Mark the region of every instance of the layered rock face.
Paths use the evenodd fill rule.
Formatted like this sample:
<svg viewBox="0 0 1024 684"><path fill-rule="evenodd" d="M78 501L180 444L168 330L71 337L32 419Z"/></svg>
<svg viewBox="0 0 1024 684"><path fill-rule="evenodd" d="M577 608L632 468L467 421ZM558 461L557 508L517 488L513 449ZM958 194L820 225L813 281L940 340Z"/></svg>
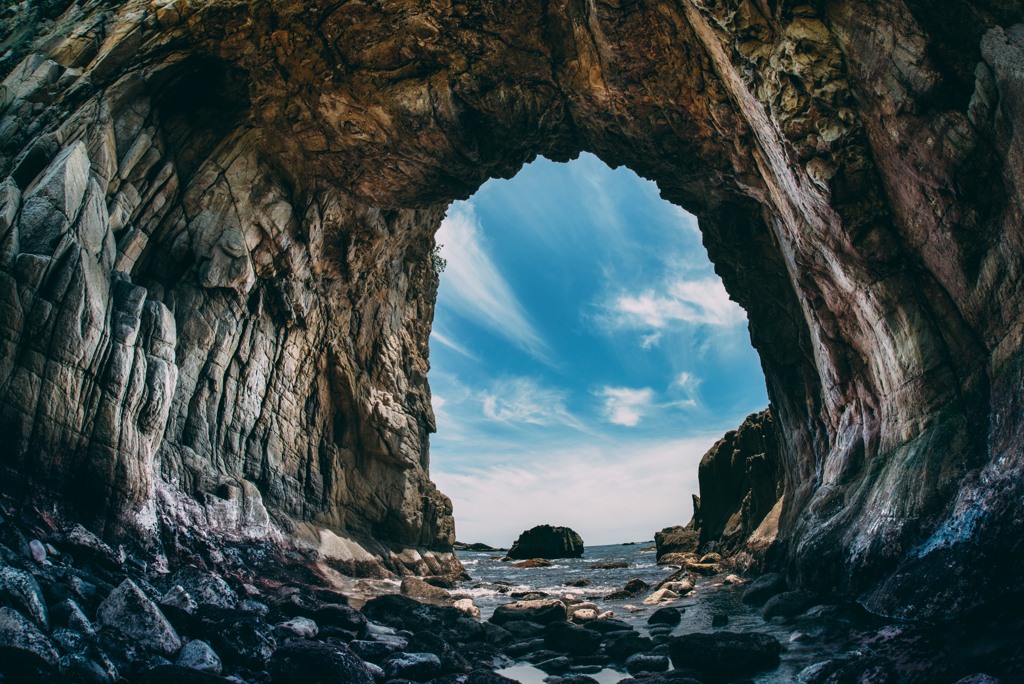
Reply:
<svg viewBox="0 0 1024 684"><path fill-rule="evenodd" d="M769 559L765 556L778 537L778 523L784 504L783 464L777 432L770 408L747 417L737 430L727 432L702 458L698 472L700 496L693 496L693 518L687 525L667 528L655 534L658 560L670 553L714 552L732 558L732 564L745 569L761 569Z"/></svg>
<svg viewBox="0 0 1024 684"><path fill-rule="evenodd" d="M433 428L425 373L433 294L430 241L449 199L468 197L487 177L508 177L538 155L564 161L584 150L657 181L665 198L697 214L708 252L731 295L747 310L753 344L761 356L779 433L786 494L779 518L780 561L796 584L861 592L873 611L910 616L944 614L1001 592L1021 570L1022 361L1020 64L1024 35L1019 1L826 0L802 5L761 0L516 3L399 0L388 4L131 0L124 4L20 5L3 16L7 65L20 64L4 83L2 122L3 341L0 376L5 469L74 500L100 525L146 527L159 514L176 530L226 526L263 534L268 516L299 536L321 529L436 547L452 541L448 504L427 480L427 435Z"/></svg>

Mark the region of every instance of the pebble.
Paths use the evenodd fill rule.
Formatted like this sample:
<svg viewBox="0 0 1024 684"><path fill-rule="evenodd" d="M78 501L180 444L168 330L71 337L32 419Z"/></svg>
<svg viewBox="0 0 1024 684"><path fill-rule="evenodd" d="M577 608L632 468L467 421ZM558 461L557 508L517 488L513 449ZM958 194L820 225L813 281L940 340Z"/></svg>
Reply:
<svg viewBox="0 0 1024 684"><path fill-rule="evenodd" d="M47 560L47 554L46 549L42 543L38 540L33 539L29 543L29 547L31 555L34 561L41 564Z"/></svg>

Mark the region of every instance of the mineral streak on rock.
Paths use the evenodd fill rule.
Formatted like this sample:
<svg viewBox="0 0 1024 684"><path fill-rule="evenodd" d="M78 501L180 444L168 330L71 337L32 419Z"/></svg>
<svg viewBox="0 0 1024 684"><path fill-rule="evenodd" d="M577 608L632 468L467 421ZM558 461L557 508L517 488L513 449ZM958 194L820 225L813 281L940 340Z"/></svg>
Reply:
<svg viewBox="0 0 1024 684"><path fill-rule="evenodd" d="M430 484L427 439L435 427L425 373L436 283L428 256L447 201L467 197L489 177L509 177L538 155L566 161L584 150L657 181L664 197L696 213L715 269L748 316L752 341L761 357L781 443L785 496L778 520L779 561L795 584L863 593L873 611L909 616L944 615L1004 590L1021 572L1021 508L1024 346L1020 64L1024 42L1020 2L848 0L797 5L762 1L565 3L401 0L390 4L133 0L122 4L15 4L0 20L10 45L0 99L0 411L5 487L66 501L103 536L162 531L170 550L207 536L268 537L281 530L347 569L426 573L454 539L450 502Z"/></svg>

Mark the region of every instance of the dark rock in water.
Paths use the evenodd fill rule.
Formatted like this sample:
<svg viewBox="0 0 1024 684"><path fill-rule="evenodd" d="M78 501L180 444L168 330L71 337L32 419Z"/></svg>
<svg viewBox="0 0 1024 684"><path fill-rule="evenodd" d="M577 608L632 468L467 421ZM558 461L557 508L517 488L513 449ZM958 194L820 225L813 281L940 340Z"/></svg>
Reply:
<svg viewBox="0 0 1024 684"><path fill-rule="evenodd" d="M618 636L612 635L609 639L608 643L604 646L605 652L615 660L619 661L623 661L633 654L645 652L649 651L654 645L650 638L641 636L635 632L630 632Z"/></svg>
<svg viewBox="0 0 1024 684"><path fill-rule="evenodd" d="M603 600L607 601L611 601L628 600L634 598L634 596L631 592L627 591L617 591L603 597Z"/></svg>
<svg viewBox="0 0 1024 684"><path fill-rule="evenodd" d="M154 603L139 588L132 580L127 579L102 602L97 611L97 618L102 624L120 631L152 651L166 655L174 655L181 647L181 641L177 633Z"/></svg>
<svg viewBox="0 0 1024 684"><path fill-rule="evenodd" d="M568 622L554 622L545 626L544 635L545 644L548 648L557 651L574 655L589 655L595 652L600 645L602 638L600 634Z"/></svg>
<svg viewBox="0 0 1024 684"><path fill-rule="evenodd" d="M569 670L571 666L570 660L564 656L558 656L533 664L539 669L550 674L565 672Z"/></svg>
<svg viewBox="0 0 1024 684"><path fill-rule="evenodd" d="M596 631L603 634L616 631L633 631L632 626L624 621L612 618L588 622L585 626L586 629Z"/></svg>
<svg viewBox="0 0 1024 684"><path fill-rule="evenodd" d="M417 632L408 642L407 651L417 653L430 653L438 657L440 662L440 674L465 673L471 670L468 662L444 639L430 632Z"/></svg>
<svg viewBox="0 0 1024 684"><path fill-rule="evenodd" d="M457 582L450 577L440 576L433 576L429 577L424 577L423 581L432 586L447 590L455 589L457 586Z"/></svg>
<svg viewBox="0 0 1024 684"><path fill-rule="evenodd" d="M407 597L395 594L376 597L367 602L361 610L364 616L373 621L410 632L431 631L447 639L463 642L471 641L480 638L483 634L483 628L480 622L469 617L457 608L446 606L438 606L419 602Z"/></svg>
<svg viewBox="0 0 1024 684"><path fill-rule="evenodd" d="M488 643L476 642L460 646L456 652L467 661L472 669L499 669L511 666L514 662L496 646Z"/></svg>
<svg viewBox="0 0 1024 684"><path fill-rule="evenodd" d="M549 597L548 593L537 591L530 591L526 592L512 592L508 595L518 600L536 600Z"/></svg>
<svg viewBox="0 0 1024 684"><path fill-rule="evenodd" d="M664 607L657 610L648 618L647 623L651 625L664 625L675 626L682 620L682 613L679 608L669 607Z"/></svg>
<svg viewBox="0 0 1024 684"><path fill-rule="evenodd" d="M531 652L528 657L525 658L526 661L534 664L552 659L561 655L559 652L548 649L545 648Z"/></svg>
<svg viewBox="0 0 1024 684"><path fill-rule="evenodd" d="M502 627L518 639L529 639L534 638L543 634L545 627L544 625L526 620L519 620L515 621L509 621Z"/></svg>
<svg viewBox="0 0 1024 684"><path fill-rule="evenodd" d="M781 644L771 635L760 633L717 632L712 634L697 633L676 637L669 643L669 651L672 662L676 669L692 668L700 671L710 678L724 678L748 675L760 670L778 666Z"/></svg>
<svg viewBox="0 0 1024 684"><path fill-rule="evenodd" d="M630 567L630 563L620 562L611 562L607 563L604 563L588 566L588 569L621 569Z"/></svg>
<svg viewBox="0 0 1024 684"><path fill-rule="evenodd" d="M788 586L784 577L777 573L767 573L752 582L745 590L742 599L743 603L754 605L762 605L775 595L788 591Z"/></svg>
<svg viewBox="0 0 1024 684"><path fill-rule="evenodd" d="M897 672L893 662L880 657L855 652L810 666L799 673L798 677L801 684L861 684L867 682L873 684L898 684L905 681Z"/></svg>
<svg viewBox="0 0 1024 684"><path fill-rule="evenodd" d="M396 654L385 660L381 665L387 679L401 678L421 682L425 682L443 674L440 659L434 653L422 653L410 652Z"/></svg>
<svg viewBox="0 0 1024 684"><path fill-rule="evenodd" d="M635 674L642 672L663 672L669 670L669 658L662 655L651 655L643 653L637 653L628 657L624 663L628 672Z"/></svg>
<svg viewBox="0 0 1024 684"><path fill-rule="evenodd" d="M618 684L703 684L704 676L698 671L690 669L675 669L670 671L659 673L644 674L637 678L629 678L618 681Z"/></svg>
<svg viewBox="0 0 1024 684"><path fill-rule="evenodd" d="M237 605L239 598L234 590L220 577L212 573L192 567L184 567L175 572L171 579L172 584L180 587L200 606L208 605L224 608L233 608Z"/></svg>
<svg viewBox="0 0 1024 684"><path fill-rule="evenodd" d="M263 618L252 615L233 617L216 625L216 630L210 635L214 640L215 649L224 661L230 663L258 670L263 668L265 663L275 651L277 644L270 626Z"/></svg>
<svg viewBox="0 0 1024 684"><path fill-rule="evenodd" d="M16 684L65 684L66 680L60 673L56 665L56 658L53 663L35 651L12 647L0 644L0 682ZM0 615L0 625L4 617ZM0 632L0 639L4 638Z"/></svg>
<svg viewBox="0 0 1024 684"><path fill-rule="evenodd" d="M712 618L712 627L719 627L727 625L729 621L729 616L726 614L721 613L715 614Z"/></svg>
<svg viewBox="0 0 1024 684"><path fill-rule="evenodd" d="M286 639L291 638L313 639L317 636L319 629L316 623L308 618L300 617L295 617L290 620L273 625L273 634L279 643L283 643Z"/></svg>
<svg viewBox="0 0 1024 684"><path fill-rule="evenodd" d="M586 672L582 672L578 674L571 674L580 670L577 667L573 666L570 674L564 677L557 678L551 678L548 684L599 684L597 680L587 675L589 673L594 673L599 672L601 668L594 666L585 666Z"/></svg>
<svg viewBox="0 0 1024 684"><path fill-rule="evenodd" d="M309 684L375 684L373 676L361 660L342 646L301 640L296 640L277 649L267 663L267 669L275 681Z"/></svg>
<svg viewBox="0 0 1024 684"><path fill-rule="evenodd" d="M413 577L407 577L402 580L400 588L400 593L405 596L438 599L445 599L450 598L449 592L444 589L434 586L420 579Z"/></svg>
<svg viewBox="0 0 1024 684"><path fill-rule="evenodd" d="M2 566L0 570L0 602L13 607L33 621L45 632L50 631L50 620L44 595L34 577L26 572L22 571L10 566Z"/></svg>
<svg viewBox="0 0 1024 684"><path fill-rule="evenodd" d="M502 651L511 658L517 658L530 653L545 649L546 643L543 638L535 638L526 640L507 646Z"/></svg>
<svg viewBox="0 0 1024 684"><path fill-rule="evenodd" d="M648 590L650 585L637 577L628 581L624 587L624 591L628 592L634 595L636 595Z"/></svg>
<svg viewBox="0 0 1024 684"><path fill-rule="evenodd" d="M490 622L482 623L484 641L498 648L502 648L516 643L517 639L510 631L503 627ZM509 622L505 626L516 624L515 622Z"/></svg>
<svg viewBox="0 0 1024 684"><path fill-rule="evenodd" d="M588 586L592 584L592 581L588 579L578 579L580 580L570 581L565 583L564 586L571 587L579 587L579 588Z"/></svg>
<svg viewBox="0 0 1024 684"><path fill-rule="evenodd" d="M775 595L766 602L762 611L763 619L768 620L778 616L789 617L801 614L821 601L817 593L805 590L795 590Z"/></svg>
<svg viewBox="0 0 1024 684"><path fill-rule="evenodd" d="M540 525L522 533L508 552L508 557L517 560L542 558L546 559L559 558L577 558L582 556L584 552L584 542L578 534L569 528L565 527L555 527L548 525Z"/></svg>
<svg viewBox="0 0 1024 684"><path fill-rule="evenodd" d="M1000 680L989 676L988 675L979 673L967 676L957 681L955 684L1000 684Z"/></svg>
<svg viewBox="0 0 1024 684"><path fill-rule="evenodd" d="M528 568L551 567L553 563L543 558L531 558L533 559L526 560L516 563L514 563L512 567L523 568Z"/></svg>
<svg viewBox="0 0 1024 684"><path fill-rule="evenodd" d="M0 607L0 646L32 652L52 667L57 667L59 656L47 638L34 623L10 607ZM29 658L24 662L29 662L33 659Z"/></svg>
<svg viewBox="0 0 1024 684"><path fill-rule="evenodd" d="M138 684L234 684L234 681L215 674L176 665L160 665L144 671L138 679ZM314 680L303 680L312 682Z"/></svg>
<svg viewBox="0 0 1024 684"><path fill-rule="evenodd" d="M519 601L497 607L489 621L500 626L512 621L528 621L544 625L554 622L567 620L567 611L564 603L555 599L545 599L536 601Z"/></svg>

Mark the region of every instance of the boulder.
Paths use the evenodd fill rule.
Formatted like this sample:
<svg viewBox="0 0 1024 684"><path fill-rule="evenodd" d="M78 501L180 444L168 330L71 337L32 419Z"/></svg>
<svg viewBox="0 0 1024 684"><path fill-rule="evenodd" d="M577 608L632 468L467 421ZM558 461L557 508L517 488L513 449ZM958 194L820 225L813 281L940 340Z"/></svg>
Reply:
<svg viewBox="0 0 1024 684"><path fill-rule="evenodd" d="M12 606L33 621L45 632L50 632L50 620L45 597L34 577L28 573L10 566L1 566L0 571L0 602Z"/></svg>
<svg viewBox="0 0 1024 684"><path fill-rule="evenodd" d="M393 655L406 650L409 641L404 637L384 635L377 635L371 640L352 640L348 645L351 650L362 659L374 663L379 664Z"/></svg>
<svg viewBox="0 0 1024 684"><path fill-rule="evenodd" d="M0 607L0 647L31 652L51 667L56 667L60 658L50 641L33 622L22 615L17 611L9 607Z"/></svg>
<svg viewBox="0 0 1024 684"><path fill-rule="evenodd" d="M456 600L453 605L460 610L461 610L469 616L475 618L481 618L481 611L473 602L470 598Z"/></svg>
<svg viewBox="0 0 1024 684"><path fill-rule="evenodd" d="M677 599L681 596L667 587L662 587L653 593L642 602L646 605L653 605L663 601L668 601Z"/></svg>
<svg viewBox="0 0 1024 684"><path fill-rule="evenodd" d="M239 599L235 591L220 577L212 573L192 567L184 567L175 572L171 579L172 584L179 586L200 606L212 606L224 608L232 608L236 606Z"/></svg>
<svg viewBox="0 0 1024 684"><path fill-rule="evenodd" d="M532 559L523 561L513 564L512 567L523 568L551 567L553 563L543 558L532 558Z"/></svg>
<svg viewBox="0 0 1024 684"><path fill-rule="evenodd" d="M365 663L342 646L324 643L298 640L278 648L267 663L267 668L275 682L301 682L305 684L375 684L374 678Z"/></svg>
<svg viewBox="0 0 1024 684"><path fill-rule="evenodd" d="M302 617L295 617L288 621L276 624L273 629L273 633L276 639L282 642L286 639L291 637L309 639L314 639L318 633L318 627L315 621Z"/></svg>
<svg viewBox="0 0 1024 684"><path fill-rule="evenodd" d="M228 679L211 672L193 669L179 665L162 664L147 669L138 677L137 684L237 684L238 679Z"/></svg>
<svg viewBox="0 0 1024 684"><path fill-rule="evenodd" d="M545 645L552 650L578 656L589 655L595 652L600 645L602 638L600 634L568 622L553 622L546 626L544 632Z"/></svg>
<svg viewBox="0 0 1024 684"><path fill-rule="evenodd" d="M218 675L222 673L222 664L219 657L209 644L201 640L194 640L183 646L175 665Z"/></svg>
<svg viewBox="0 0 1024 684"><path fill-rule="evenodd" d="M636 595L648 590L650 585L637 577L628 581L624 587L624 590L634 595Z"/></svg>
<svg viewBox="0 0 1024 684"><path fill-rule="evenodd" d="M588 566L588 569L622 569L630 567L630 563L620 562L610 562L608 563L604 563Z"/></svg>
<svg viewBox="0 0 1024 684"><path fill-rule="evenodd" d="M468 662L444 639L429 632L418 632L409 639L407 647L408 652L423 653L429 653L439 657L441 674L464 674L471 669Z"/></svg>
<svg viewBox="0 0 1024 684"><path fill-rule="evenodd" d="M61 549L69 553L76 559L92 561L104 568L110 570L120 569L121 563L121 557L114 550L86 528L80 524L76 524L66 529L58 545Z"/></svg>
<svg viewBox="0 0 1024 684"><path fill-rule="evenodd" d="M515 621L509 621L504 624L503 628L513 635L517 639L522 640L535 638L544 634L545 625L527 620L517 620Z"/></svg>
<svg viewBox="0 0 1024 684"><path fill-rule="evenodd" d="M634 596L631 592L620 590L604 596L602 600L609 601L615 601L628 600L634 598Z"/></svg>
<svg viewBox="0 0 1024 684"><path fill-rule="evenodd" d="M682 610L672 607L663 607L653 612L649 617L647 621L648 625L662 625L675 626L682 620Z"/></svg>
<svg viewBox="0 0 1024 684"><path fill-rule="evenodd" d="M729 621L729 616L723 613L719 613L712 616L712 627L721 627L727 625Z"/></svg>
<svg viewBox="0 0 1024 684"><path fill-rule="evenodd" d="M491 617L490 622L502 626L509 622L518 621L527 621L545 625L553 622L566 621L568 616L565 604L556 599L542 599L530 601L519 601L497 607Z"/></svg>
<svg viewBox="0 0 1024 684"><path fill-rule="evenodd" d="M744 592L742 599L743 603L754 605L762 605L775 595L788 591L788 586L786 580L781 574L775 573L767 573L750 583Z"/></svg>
<svg viewBox="0 0 1024 684"><path fill-rule="evenodd" d="M637 653L628 657L624 664L628 672L635 674L642 672L666 672L669 668L669 658L663 655L656 655L641 653Z"/></svg>
<svg viewBox="0 0 1024 684"><path fill-rule="evenodd" d="M405 596L436 599L445 599L450 598L449 592L444 589L434 586L420 579L413 577L407 577L402 580L400 588L400 593Z"/></svg>
<svg viewBox="0 0 1024 684"><path fill-rule="evenodd" d="M443 674L440 659L434 653L398 653L385 660L381 665L387 679L406 679L419 682L425 682Z"/></svg>
<svg viewBox="0 0 1024 684"><path fill-rule="evenodd" d="M819 595L814 592L802 590L784 592L774 596L766 602L762 610L763 619L768 620L778 616L789 617L799 615L820 602Z"/></svg>
<svg viewBox="0 0 1024 684"><path fill-rule="evenodd" d="M58 667L54 665L34 651L0 645L0 681L6 682L32 684L66 684L67 680L59 671Z"/></svg>
<svg viewBox="0 0 1024 684"><path fill-rule="evenodd" d="M591 585L592 581L588 579L578 579L580 580L570 581L565 583L564 586L571 587L585 587Z"/></svg>
<svg viewBox="0 0 1024 684"><path fill-rule="evenodd" d="M609 639L608 643L604 646L605 652L616 661L624 661L630 656L636 653L643 653L651 650L655 646L650 638L641 636L635 632L627 632L621 635L612 635Z"/></svg>
<svg viewBox="0 0 1024 684"><path fill-rule="evenodd" d="M132 580L127 579L105 598L97 610L97 618L102 624L120 631L155 652L169 656L175 654L181 647L181 640L176 632L159 609Z"/></svg>
<svg viewBox="0 0 1024 684"><path fill-rule="evenodd" d="M781 649L779 641L771 635L760 633L717 632L712 634L698 633L675 637L669 644L669 654L675 669L691 668L702 672L709 677L724 678L746 676L761 670L777 666Z"/></svg>
<svg viewBox="0 0 1024 684"><path fill-rule="evenodd" d="M329 626L344 629L359 635L365 632L367 620L363 614L347 605L333 604L326 604L320 608L313 614L312 619L321 627Z"/></svg>
<svg viewBox="0 0 1024 684"><path fill-rule="evenodd" d="M253 615L233 617L219 623L210 635L218 653L226 662L252 669L262 669L277 647L270 625L261 617Z"/></svg>
<svg viewBox="0 0 1024 684"><path fill-rule="evenodd" d="M577 558L582 556L584 552L584 542L578 534L569 528L565 527L555 527L548 525L540 525L522 533L508 552L508 557L517 560L542 558L546 559L559 558Z"/></svg>
<svg viewBox="0 0 1024 684"><path fill-rule="evenodd" d="M66 599L53 606L50 610L50 617L53 625L67 628L73 631L81 633L86 636L93 636L96 632L91 622L76 602L72 599Z"/></svg>
<svg viewBox="0 0 1024 684"><path fill-rule="evenodd" d="M700 544L700 531L691 527L673 526L655 533L656 553L656 558L659 562L667 554L688 554L696 552ZM699 507L695 507L695 511L699 511Z"/></svg>

